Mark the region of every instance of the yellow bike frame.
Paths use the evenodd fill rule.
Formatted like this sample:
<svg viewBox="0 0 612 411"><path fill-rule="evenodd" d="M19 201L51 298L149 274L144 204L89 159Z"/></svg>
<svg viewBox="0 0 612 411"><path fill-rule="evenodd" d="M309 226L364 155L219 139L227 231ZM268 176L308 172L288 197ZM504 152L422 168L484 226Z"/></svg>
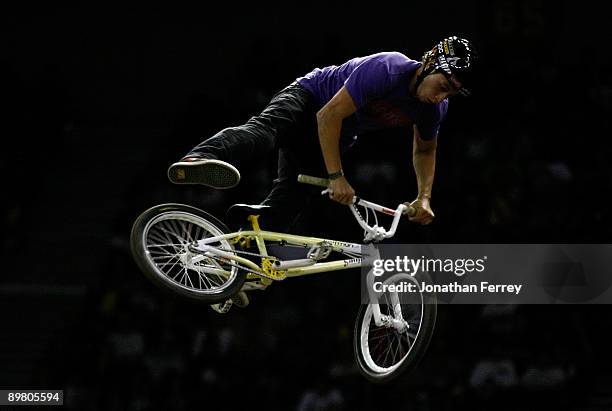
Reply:
<svg viewBox="0 0 612 411"><path fill-rule="evenodd" d="M361 254L361 248L360 244L310 237L261 230L258 221L258 215L250 215L248 218L252 226L252 230L235 232L199 240L197 248L201 251L208 252L234 261L253 270L247 275L249 279L261 279L263 284L268 285L274 280L282 280L288 277L294 277L317 273L335 271L361 267L363 258L355 258L316 263L303 267L290 268L285 270L273 268L273 262L279 260L275 257L265 258L269 256L266 246L266 241L283 243L301 246L310 246L325 245L331 247L332 251L341 252L346 251L357 254ZM259 254L263 256L261 266L246 258L233 254L229 251L222 252L214 247L208 248L207 244L224 240L234 244L241 243L250 243L253 239L258 246ZM229 272L219 272L217 273L230 276Z"/></svg>

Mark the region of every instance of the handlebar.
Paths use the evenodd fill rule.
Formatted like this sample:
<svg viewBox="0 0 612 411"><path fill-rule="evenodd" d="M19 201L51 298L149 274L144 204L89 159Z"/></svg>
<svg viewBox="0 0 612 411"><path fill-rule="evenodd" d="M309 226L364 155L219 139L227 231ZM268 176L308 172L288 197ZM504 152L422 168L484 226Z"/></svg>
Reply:
<svg viewBox="0 0 612 411"><path fill-rule="evenodd" d="M388 208L359 198L356 195L349 206L359 224L366 231L365 241L380 241L386 238L390 238L394 235L398 225L401 215L407 215L411 217L416 214L416 210L412 205L401 204L395 209ZM393 216L394 218L390 228L388 231L376 224L373 226L368 225L354 205L358 205L371 210ZM328 192L330 183L328 179L299 174L298 177L298 182L326 188L323 193Z"/></svg>
<svg viewBox="0 0 612 411"><path fill-rule="evenodd" d="M298 174L298 182L313 185L327 188L328 186L329 188L329 180L327 179L312 176L300 174L299 176Z"/></svg>

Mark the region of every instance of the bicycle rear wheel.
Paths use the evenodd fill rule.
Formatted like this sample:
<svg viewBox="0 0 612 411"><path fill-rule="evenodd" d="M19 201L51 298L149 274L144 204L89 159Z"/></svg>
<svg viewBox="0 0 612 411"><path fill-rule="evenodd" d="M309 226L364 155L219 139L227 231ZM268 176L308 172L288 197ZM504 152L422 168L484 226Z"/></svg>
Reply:
<svg viewBox="0 0 612 411"><path fill-rule="evenodd" d="M435 294L427 293L392 293L386 292L379 298L378 305L382 314L392 318L398 318L397 309L401 310L401 317L407 326L403 331L391 326L376 326L374 318L373 304L362 305L357 316L354 333L354 350L358 366L362 374L371 381L378 383L388 382L404 372L414 369L425 353L434 331L437 309ZM411 282L418 285L417 278L407 274L397 274L384 281L384 284L398 284L402 282ZM423 274L418 274L421 279Z"/></svg>
<svg viewBox="0 0 612 411"><path fill-rule="evenodd" d="M237 293L244 283L247 274L226 259L213 256L203 256L192 248L198 240L230 233L229 229L220 221L202 210L184 204L162 204L148 209L137 218L133 225L131 233L131 250L136 263L144 274L157 285L180 295L212 304L222 302ZM209 245L232 252L235 248L226 239Z"/></svg>

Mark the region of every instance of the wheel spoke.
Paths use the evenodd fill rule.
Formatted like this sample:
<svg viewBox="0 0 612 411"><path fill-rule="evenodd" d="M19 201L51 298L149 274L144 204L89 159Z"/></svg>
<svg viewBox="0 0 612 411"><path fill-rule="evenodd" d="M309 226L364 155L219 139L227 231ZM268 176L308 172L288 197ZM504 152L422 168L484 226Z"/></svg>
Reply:
<svg viewBox="0 0 612 411"><path fill-rule="evenodd" d="M380 340L376 343L376 344L371 351L375 351L380 347L381 347L384 342L384 339Z"/></svg>
<svg viewBox="0 0 612 411"><path fill-rule="evenodd" d="M187 234L189 239L191 243L195 243L197 240L197 236L196 238L195 232L197 229L197 227L190 223L186 223L187 227Z"/></svg>
<svg viewBox="0 0 612 411"><path fill-rule="evenodd" d="M159 256L153 256L152 259L156 261L163 259L171 259L176 258L176 256L170 255L161 255Z"/></svg>
<svg viewBox="0 0 612 411"><path fill-rule="evenodd" d="M167 266L172 264L172 269L178 262L179 264L180 260L179 258L175 258L173 257L172 259L165 262L161 264L157 264L159 268ZM174 263L172 263L172 260L175 259Z"/></svg>
<svg viewBox="0 0 612 411"><path fill-rule="evenodd" d="M183 221L179 221L179 225L181 226L184 237L187 240L191 243L193 243L193 239L191 238L190 231L191 226L187 224L187 223Z"/></svg>
<svg viewBox="0 0 612 411"><path fill-rule="evenodd" d="M374 341L384 339L386 338L386 335L383 334L383 335L378 336L370 338L369 337L369 341Z"/></svg>
<svg viewBox="0 0 612 411"><path fill-rule="evenodd" d="M195 238L196 241L201 239L200 237L200 233L202 229L201 228L200 226L196 225Z"/></svg>
<svg viewBox="0 0 612 411"><path fill-rule="evenodd" d="M398 359L397 357L399 352L401 348L401 343L398 339L398 337L397 332L394 336L393 334L393 340L396 346L394 350L393 351L393 365L395 365L396 364ZM401 361L401 357L402 357L400 354L399 358Z"/></svg>
<svg viewBox="0 0 612 411"><path fill-rule="evenodd" d="M175 232L174 234L171 230L170 232L166 227L165 221L161 221L156 228L166 237L167 241L172 243L173 242L171 239L172 236L176 237ZM180 238L177 239L181 242L181 246L182 246L182 242Z"/></svg>
<svg viewBox="0 0 612 411"><path fill-rule="evenodd" d="M181 275L178 281L176 282L180 282L178 283L183 284L183 280L185 276L186 270L183 266L181 271L179 271L179 275L180 273Z"/></svg>
<svg viewBox="0 0 612 411"><path fill-rule="evenodd" d="M185 270L186 277L189 281L189 284L190 282L192 288L194 288L194 286L188 271L186 267ZM186 282L185 285L187 285Z"/></svg>
<svg viewBox="0 0 612 411"><path fill-rule="evenodd" d="M149 250L148 253L153 257L151 258L164 257L179 257L184 253L178 253L173 250L157 249L159 250Z"/></svg>
<svg viewBox="0 0 612 411"><path fill-rule="evenodd" d="M368 338L370 349L370 353L376 357L372 360L382 368L387 368L393 366L404 357L401 344L399 337L401 337L393 328L381 327L371 328ZM387 295L385 295L386 304L378 305L381 309L381 314L386 314L393 318L393 311Z"/></svg>
<svg viewBox="0 0 612 411"><path fill-rule="evenodd" d="M175 228L177 235L178 238L178 233L180 233L182 239L187 245L188 241L183 232L183 228L181 224L182 222L183 221L173 219L175 220L169 220Z"/></svg>
<svg viewBox="0 0 612 411"><path fill-rule="evenodd" d="M178 243L178 244L172 241L168 235L161 230L161 228L156 226L154 229L150 230L149 235L149 239L152 239L160 243L160 245L169 245L182 247L183 245L182 243Z"/></svg>
<svg viewBox="0 0 612 411"><path fill-rule="evenodd" d="M204 285L206 288L207 289L212 289L213 287L212 283L211 282L209 277L207 276L200 276L204 281ZM207 283L208 281L208 285Z"/></svg>
<svg viewBox="0 0 612 411"><path fill-rule="evenodd" d="M173 243L175 242L170 239L173 238L178 239L182 248L183 244L182 239L175 234L171 226L169 230L168 225L166 221L161 221L156 228L168 239L168 241Z"/></svg>
<svg viewBox="0 0 612 411"><path fill-rule="evenodd" d="M187 242L183 237L179 235L180 229L177 224L176 220L172 219L173 220L168 220L164 221L164 226L167 227L168 233L178 239L183 245L187 244Z"/></svg>
<svg viewBox="0 0 612 411"><path fill-rule="evenodd" d="M390 347L391 349L388 339L387 342L386 347L384 352L385 354L384 360L382 362L381 366L384 367L386 366L388 357L390 352Z"/></svg>
<svg viewBox="0 0 612 411"><path fill-rule="evenodd" d="M205 276L208 280L211 285L211 287L218 287L222 285L222 281L221 283L216 282L213 280L213 276L217 276L214 274L210 274L212 275L207 275ZM199 272L198 273L199 275ZM218 279L218 276L217 277Z"/></svg>
<svg viewBox="0 0 612 411"><path fill-rule="evenodd" d="M159 246L170 246L174 248L176 246L175 245L168 235L162 231L159 227L154 227L157 231L161 231L160 232L159 234L152 230L149 233L149 237L153 237L155 240L160 242Z"/></svg>

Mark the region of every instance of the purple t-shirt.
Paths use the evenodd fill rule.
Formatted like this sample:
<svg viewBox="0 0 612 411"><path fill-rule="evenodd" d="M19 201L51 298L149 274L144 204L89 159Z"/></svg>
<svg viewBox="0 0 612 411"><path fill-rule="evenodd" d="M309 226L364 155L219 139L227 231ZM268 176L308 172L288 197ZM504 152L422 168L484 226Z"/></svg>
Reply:
<svg viewBox="0 0 612 411"><path fill-rule="evenodd" d="M398 52L384 52L352 59L339 66L331 66L321 69L317 68L306 75L296 80L314 95L320 108L324 105L345 85L357 108L356 113L343 120L341 140L344 145L355 136L367 132L396 127L403 127L416 124L422 138L428 140L436 137L449 105L447 99L437 104L426 104L409 95L409 82L422 63L412 60Z"/></svg>

